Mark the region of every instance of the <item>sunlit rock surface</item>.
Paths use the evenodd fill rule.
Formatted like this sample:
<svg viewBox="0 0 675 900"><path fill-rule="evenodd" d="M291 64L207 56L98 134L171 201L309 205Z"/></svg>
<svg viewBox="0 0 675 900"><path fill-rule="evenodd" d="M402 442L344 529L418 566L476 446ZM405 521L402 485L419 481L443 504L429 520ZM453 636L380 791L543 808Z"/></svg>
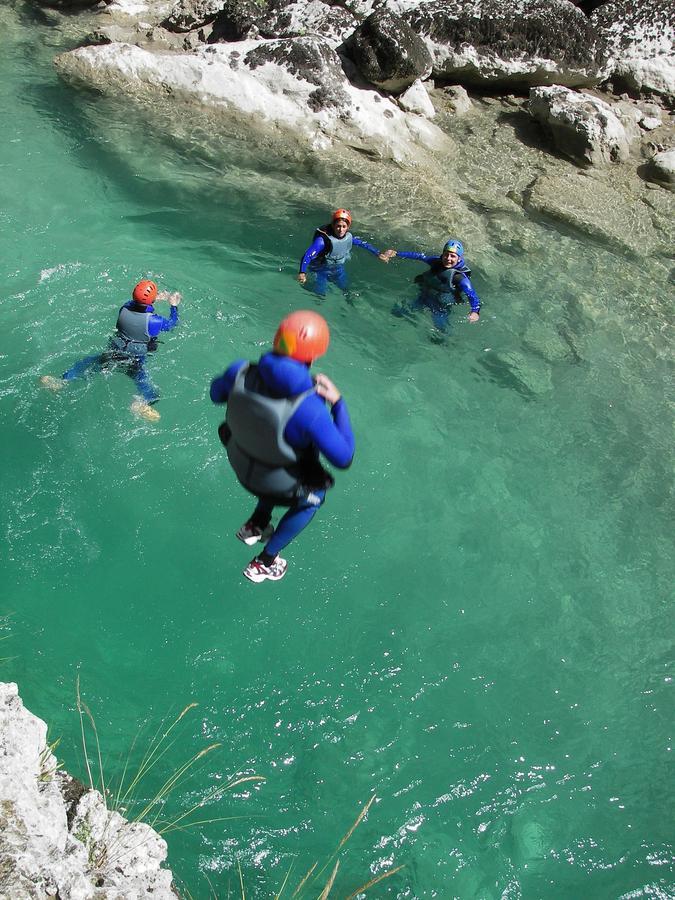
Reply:
<svg viewBox="0 0 675 900"><path fill-rule="evenodd" d="M405 113L395 104L375 92L355 88L344 75L339 58L329 44L314 36L304 38L270 41L246 41L202 47L189 54L151 52L126 44L84 47L58 57L55 61L60 72L74 81L94 86L103 91L126 92L138 95L148 91L164 93L219 108L225 115L244 116L257 125L263 123L283 127L290 137L302 137L316 147L328 147L335 138L375 156L403 161L413 159L417 148L444 147L443 132L420 116Z"/></svg>
<svg viewBox="0 0 675 900"><path fill-rule="evenodd" d="M580 9L567 0L519 0L513 3L502 0L424 0L388 0L388 6L402 15L415 31L425 39L433 58L433 76L469 85L513 88L555 83L570 86L594 85L606 75L608 70L606 57L600 45L595 27Z"/></svg>
<svg viewBox="0 0 675 900"><path fill-rule="evenodd" d="M675 148L670 150L661 152L654 155L650 161L649 172L649 179L665 186L671 191L675 191Z"/></svg>
<svg viewBox="0 0 675 900"><path fill-rule="evenodd" d="M634 92L652 92L672 96L675 92L675 7L670 0L614 0L595 9L590 18L601 37L611 64L612 72L611 77Z"/></svg>
<svg viewBox="0 0 675 900"><path fill-rule="evenodd" d="M425 44L405 20L385 8L371 15L353 31L345 46L345 50L353 60L360 72L366 80L388 91L399 92L411 86L416 80L428 78L432 70L432 58Z"/></svg>
<svg viewBox="0 0 675 900"><path fill-rule="evenodd" d="M532 115L551 137L556 148L562 153L580 163L603 165L625 161L629 154L629 142L625 129L608 104L589 94L576 92L559 86L533 88L530 92L529 110Z"/></svg>
<svg viewBox="0 0 675 900"><path fill-rule="evenodd" d="M107 900L117 900L121 897L153 897L159 900L175 900L171 871L161 868L167 853L166 842L146 824L127 822L121 815L106 808L101 794L90 790L58 769L56 760L47 743L47 725L23 707L16 684L0 682L0 897L16 900L39 900L48 897Z"/></svg>

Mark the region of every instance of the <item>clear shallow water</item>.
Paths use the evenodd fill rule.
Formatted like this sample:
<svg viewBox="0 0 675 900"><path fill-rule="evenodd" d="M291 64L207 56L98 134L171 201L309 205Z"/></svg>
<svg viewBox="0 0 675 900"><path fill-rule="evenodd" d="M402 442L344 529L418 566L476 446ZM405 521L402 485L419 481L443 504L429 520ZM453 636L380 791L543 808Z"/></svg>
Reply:
<svg viewBox="0 0 675 900"><path fill-rule="evenodd" d="M253 505L232 482L215 434L220 414L208 403L208 381L236 356L261 353L284 312L313 301L293 280L297 258L328 207L345 201L319 161L300 163L297 174L236 140L205 149L153 132L142 113L62 87L51 71L52 35L16 27L5 32L0 62L3 139L0 152L1 254L0 404L6 453L2 474L4 657L0 677L19 681L25 704L48 721L67 769L85 776L75 704L75 677L97 720L108 778L120 771L140 728L143 747L164 717L199 703L146 787L148 795L189 755L220 741L194 778L170 800L167 816L179 815L230 773L264 774L266 784L211 805L203 817L234 816L235 820L169 835L170 864L195 898L238 891L238 860L249 896L274 896L292 862L294 885L315 860L326 860L373 791L380 799L350 840L337 883L339 897L396 863L406 868L374 889L374 896L486 898L672 896L672 435L670 406L672 344L664 327L673 300L665 282L643 296L633 274L667 273L666 260L637 264L528 221L513 219L513 230L532 250L517 257L489 241L495 218L467 220L477 285L486 302L480 327L468 327L460 315L446 344L433 344L424 318L415 326L389 316L391 305L409 295L415 264L383 266L365 255L352 260L353 308L335 293L323 306L334 337L324 366L348 397L359 453L312 527L291 549L289 575L278 585L251 586L239 574L249 554L232 536ZM162 393L160 425L138 423L129 413L133 385L123 376L94 378L53 396L37 388L40 373L61 373L74 359L103 345L130 286L145 273L184 293L181 328L169 334L151 366ZM386 191L364 237L417 246L421 228L386 221ZM352 205L360 189L357 178L343 189ZM392 213L416 199L390 196Z"/></svg>

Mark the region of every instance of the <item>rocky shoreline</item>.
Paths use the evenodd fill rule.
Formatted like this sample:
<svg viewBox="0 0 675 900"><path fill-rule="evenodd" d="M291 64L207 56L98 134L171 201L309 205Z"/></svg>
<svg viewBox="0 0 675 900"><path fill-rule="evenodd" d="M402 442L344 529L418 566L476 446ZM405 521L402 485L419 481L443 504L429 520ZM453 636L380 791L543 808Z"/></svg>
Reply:
<svg viewBox="0 0 675 900"><path fill-rule="evenodd" d="M331 5L317 0L114 0L91 7L89 0L34 0L32 7L75 48L55 55L56 71L71 84L114 97L126 97L138 107L174 109L176 139L204 120L211 135L241 133L265 148L269 159L291 161L303 154L334 168L341 203L351 203L348 174L363 175L358 195L361 221L378 217L378 199L387 183L393 196L414 194L429 211L430 228L415 229L420 241L451 228L470 235L484 228L458 200L463 189L494 212L516 205L524 219L543 218L612 251L635 252L662 260L672 257L675 177L675 54L675 15L664 0L574 4L566 0L522 0L514 7L499 0L441 3L432 0L349 0ZM453 174L476 169L472 156L489 156L497 143L501 150L499 184L492 164L468 181ZM25 0L15 0L16 9L26 11ZM451 174L438 180L439 167Z"/></svg>
<svg viewBox="0 0 675 900"><path fill-rule="evenodd" d="M47 725L23 707L16 683L0 683L0 861L0 900L36 900L47 897L107 900L122 897L152 896L160 900L174 900L178 893L172 888L173 873L162 867L167 855L167 843L149 826L140 822L129 822L116 811L108 809L102 796L61 770L47 742Z"/></svg>

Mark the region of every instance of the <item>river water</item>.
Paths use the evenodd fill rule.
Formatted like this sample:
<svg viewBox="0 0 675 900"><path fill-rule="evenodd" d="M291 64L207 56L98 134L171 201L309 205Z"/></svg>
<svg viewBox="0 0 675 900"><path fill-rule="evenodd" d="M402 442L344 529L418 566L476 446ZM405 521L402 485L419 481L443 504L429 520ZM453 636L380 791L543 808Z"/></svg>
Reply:
<svg viewBox="0 0 675 900"><path fill-rule="evenodd" d="M106 782L137 766L153 735L190 703L197 704L170 735L164 754L135 794L147 800L186 759L217 742L161 807L161 821L173 821L236 774L265 776L201 807L191 819L228 819L168 833L169 860L181 888L195 897L241 896L240 875L248 896L269 897L296 886L314 861L324 872L302 895L317 896L330 873L332 853L372 794L378 798L339 855L335 895L343 897L395 865L404 868L372 889L373 896L491 898L673 896L672 767L672 342L666 330L673 289L652 280L667 272L667 260L631 260L534 221L500 219L502 243L492 242L494 214L475 208L468 229L468 254L485 311L475 327L456 309L451 334L439 343L424 316L414 323L392 317L391 306L410 297L419 264L397 260L387 267L358 251L350 264L351 304L335 292L320 306L332 329L331 347L321 366L345 392L357 437L357 454L310 529L288 550L289 572L279 584L250 585L240 574L250 554L233 536L253 506L228 471L215 431L222 414L208 402L208 381L237 356L257 358L285 312L316 303L294 280L296 261L329 207L351 203L370 241L433 251L443 240L412 198L378 192L377 210L357 208L362 179L341 183L314 159L285 164L236 136L193 142L153 127L153 113L65 87L50 66L60 40L46 25L17 18L5 9L0 66L3 138L0 144L1 251L0 408L5 447L1 479L3 599L1 679L18 681L26 705L47 721L67 770L86 776L75 683L96 721ZM151 425L130 415L133 386L123 375L96 376L54 395L39 388L40 374L60 374L77 358L102 348L133 283L144 275L184 294L180 320L150 364L162 394L160 423Z"/></svg>

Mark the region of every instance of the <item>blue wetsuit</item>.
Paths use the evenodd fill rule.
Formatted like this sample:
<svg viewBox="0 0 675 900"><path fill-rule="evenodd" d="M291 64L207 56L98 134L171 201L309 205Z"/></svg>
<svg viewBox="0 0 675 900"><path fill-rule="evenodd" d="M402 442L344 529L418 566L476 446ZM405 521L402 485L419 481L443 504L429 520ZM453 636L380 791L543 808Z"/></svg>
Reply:
<svg viewBox="0 0 675 900"><path fill-rule="evenodd" d="M462 302L462 292L469 300L472 312L480 313L481 302L470 280L470 272L462 256L454 267L447 268L442 265L440 256L431 256L411 251L397 252L397 258L412 259L424 262L430 267L430 271L418 277L421 285L419 295L411 304L395 306L392 311L394 315L402 316L426 307L430 310L434 324L441 332L447 330L450 309L453 304ZM452 285L443 285L433 286L433 277L437 271L443 275L454 271Z"/></svg>
<svg viewBox="0 0 675 900"><path fill-rule="evenodd" d="M90 373L100 371L105 368L120 367L133 379L139 392L146 403L153 404L159 399L159 394L145 367L146 356L148 351L146 346L137 352L123 351L116 346L114 337L110 343L108 350L103 353L86 357L78 361L62 375L64 380L70 381ZM173 329L178 323L178 306L172 306L169 319L155 313L152 305L141 305L131 299L123 308L150 313L147 325L148 334L151 339L156 339L161 332Z"/></svg>
<svg viewBox="0 0 675 900"><path fill-rule="evenodd" d="M299 272L305 274L308 270L315 275L314 292L321 297L326 297L328 282L333 283L345 293L348 289L348 283L347 274L343 263L333 264L326 256L330 249L323 234L317 232L312 243L303 256L300 265ZM380 252L377 248L358 237L353 236L352 245L366 250L372 254L378 256Z"/></svg>
<svg viewBox="0 0 675 900"><path fill-rule="evenodd" d="M299 451L311 448L322 454L333 465L341 469L349 468L354 455L354 438L346 404L343 397L328 410L326 403L318 394L312 393L303 400L284 428L284 438L290 446ZM278 397L294 397L312 388L313 382L308 366L289 357L270 352L263 355L258 364L258 370L270 393ZM325 499L326 490L312 490L307 496L294 500L280 521L261 555L271 562L309 523ZM211 382L210 399L217 404L226 403L238 372L248 361L238 359L224 373ZM251 519L253 524L263 529L270 523L275 503L261 496Z"/></svg>

